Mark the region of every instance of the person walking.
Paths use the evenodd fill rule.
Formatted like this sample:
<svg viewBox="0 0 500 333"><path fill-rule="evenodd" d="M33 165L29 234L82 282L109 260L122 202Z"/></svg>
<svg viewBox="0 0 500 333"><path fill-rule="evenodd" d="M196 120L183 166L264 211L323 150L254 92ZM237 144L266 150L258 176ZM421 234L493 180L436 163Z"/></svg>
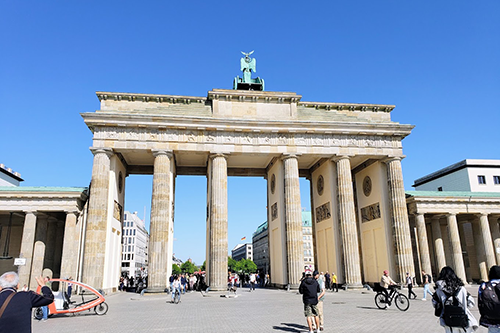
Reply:
<svg viewBox="0 0 500 333"><path fill-rule="evenodd" d="M317 304L318 304L318 295L321 291L320 287L317 281L310 275L312 274L310 270L305 271L305 278L301 282L299 288L299 293L303 295L302 299L304 306L304 314L306 318L309 330L309 333L317 332L315 329L313 332L313 319L316 327L319 327L319 312Z"/></svg>
<svg viewBox="0 0 500 333"><path fill-rule="evenodd" d="M332 285L331 283L332 289L330 290L337 292L338 292L337 276L336 275L333 271L331 277L331 281Z"/></svg>
<svg viewBox="0 0 500 333"><path fill-rule="evenodd" d="M324 276L325 278L325 286L326 290L330 290L331 286L331 277L328 271L327 270Z"/></svg>
<svg viewBox="0 0 500 333"><path fill-rule="evenodd" d="M256 277L255 273L251 273L250 276L250 291L255 291Z"/></svg>
<svg viewBox="0 0 500 333"><path fill-rule="evenodd" d="M445 333L467 333L472 332L478 329L478 322L472 314L469 309L474 306L474 299L465 289L463 281L459 278L451 267L445 266L440 272L435 287L435 292L432 298L432 302L435 309L435 315L440 317L440 325L445 328ZM462 324L453 324L450 322L462 321Z"/></svg>
<svg viewBox="0 0 500 333"><path fill-rule="evenodd" d="M413 294L413 298L416 299L417 297L417 295L413 292L412 287L413 289L413 279L410 275L408 271L406 274L406 282L408 290L408 299L412 299L411 295L412 296Z"/></svg>
<svg viewBox="0 0 500 333"><path fill-rule="evenodd" d="M428 293L431 297L434 295L430 292L430 288L429 287L432 282L432 277L423 270L422 271L422 279L424 287L424 294L422 300L422 301L426 301L426 296Z"/></svg>
<svg viewBox="0 0 500 333"><path fill-rule="evenodd" d="M481 316L479 322L481 326L487 327L489 333L500 333L500 266L495 265L490 268L488 277L489 281L481 284L478 293L478 306Z"/></svg>
<svg viewBox="0 0 500 333"><path fill-rule="evenodd" d="M323 307L324 297L326 289L325 283L325 279L323 274L319 274L318 271L314 271L313 274L314 277L317 281L320 287L321 292L318 296L318 310L319 326L319 330L322 331L324 330L324 324Z"/></svg>
<svg viewBox="0 0 500 333"><path fill-rule="evenodd" d="M6 272L0 276L0 333L32 333L31 322L32 308L49 305L53 300L54 296L50 288L45 286L44 281L40 276L35 279L41 288L41 295L31 291L17 291L19 287L19 277L17 273L13 272Z"/></svg>
<svg viewBox="0 0 500 333"><path fill-rule="evenodd" d="M41 307L42 311L42 321L46 321L48 320L48 316L49 312L48 306L43 306ZM49 280L50 280L49 276L46 276L44 279L45 286L51 289L51 284Z"/></svg>

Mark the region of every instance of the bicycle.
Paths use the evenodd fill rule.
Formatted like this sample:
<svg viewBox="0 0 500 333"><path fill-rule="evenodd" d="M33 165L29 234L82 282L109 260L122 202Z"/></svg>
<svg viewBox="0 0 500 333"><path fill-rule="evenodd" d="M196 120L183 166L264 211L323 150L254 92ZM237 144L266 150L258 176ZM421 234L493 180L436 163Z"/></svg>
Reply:
<svg viewBox="0 0 500 333"><path fill-rule="evenodd" d="M180 293L180 289L175 287L173 291L172 289L173 297L171 302L175 304L181 303L180 302L181 295Z"/></svg>
<svg viewBox="0 0 500 333"><path fill-rule="evenodd" d="M377 293L375 297L375 303L379 309L385 309L390 306L393 299L396 306L399 310L404 311L408 310L410 304L408 298L404 295L399 292L400 286L391 285L388 289L389 289L389 293L388 302L386 302L386 296L383 290L379 288L378 290L375 290Z"/></svg>

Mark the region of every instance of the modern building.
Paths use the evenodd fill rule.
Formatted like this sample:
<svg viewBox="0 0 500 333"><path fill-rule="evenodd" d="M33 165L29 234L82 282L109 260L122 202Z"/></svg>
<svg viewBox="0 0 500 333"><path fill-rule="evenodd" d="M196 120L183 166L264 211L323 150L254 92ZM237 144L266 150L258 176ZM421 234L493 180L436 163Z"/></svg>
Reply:
<svg viewBox="0 0 500 333"><path fill-rule="evenodd" d="M242 259L249 259L253 261L253 253L252 249L253 249L252 243L246 243L242 244L237 244L233 249L231 252L231 258L237 261L241 260Z"/></svg>
<svg viewBox="0 0 500 333"><path fill-rule="evenodd" d="M0 186L19 186L20 184L23 180L21 177L20 173L14 171L10 168L8 168L3 164L0 163Z"/></svg>
<svg viewBox="0 0 500 333"><path fill-rule="evenodd" d="M267 221L257 227L256 231L253 233L252 242L254 253L254 262L257 266L258 270L267 274L269 273L269 250L268 227ZM312 223L312 215L310 211L302 211L302 225L304 266L303 267L314 271L315 267Z"/></svg>
<svg viewBox="0 0 500 333"><path fill-rule="evenodd" d="M499 228L500 210L500 166L500 160L477 160L467 159L415 180L414 186L416 191L406 191L410 225L412 235L415 266L436 276L443 266L451 266L462 280L470 282L487 280L489 266L500 264L500 232Z"/></svg>
<svg viewBox="0 0 500 333"><path fill-rule="evenodd" d="M482 192L500 192L500 160L472 159L466 159L457 163L444 168L416 180L412 186L418 191L459 191Z"/></svg>
<svg viewBox="0 0 500 333"><path fill-rule="evenodd" d="M122 235L122 275L127 275L133 277L141 276L142 277L147 275L148 249L149 239L149 235L145 227L144 221L138 217L137 212L131 213L125 210Z"/></svg>

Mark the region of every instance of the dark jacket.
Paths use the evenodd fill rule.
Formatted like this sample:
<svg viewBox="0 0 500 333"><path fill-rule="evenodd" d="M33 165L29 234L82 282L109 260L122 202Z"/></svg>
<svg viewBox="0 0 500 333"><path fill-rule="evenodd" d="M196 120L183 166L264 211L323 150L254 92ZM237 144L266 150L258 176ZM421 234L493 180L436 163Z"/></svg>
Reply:
<svg viewBox="0 0 500 333"><path fill-rule="evenodd" d="M306 279L302 280L302 281L299 287L299 293L303 295L303 303L306 304L311 304L315 305L318 304L318 293L320 293L321 292L320 287L317 281L317 280L312 277L306 277Z"/></svg>
<svg viewBox="0 0 500 333"><path fill-rule="evenodd" d="M31 333L31 328L32 308L37 307L44 306L52 303L54 297L50 288L45 286L41 288L42 295L36 293L32 291L23 292L25 291L18 292L14 295L8 304L0 320L0 333ZM7 288L0 291L0 307L2 306L8 296L16 290L9 288Z"/></svg>

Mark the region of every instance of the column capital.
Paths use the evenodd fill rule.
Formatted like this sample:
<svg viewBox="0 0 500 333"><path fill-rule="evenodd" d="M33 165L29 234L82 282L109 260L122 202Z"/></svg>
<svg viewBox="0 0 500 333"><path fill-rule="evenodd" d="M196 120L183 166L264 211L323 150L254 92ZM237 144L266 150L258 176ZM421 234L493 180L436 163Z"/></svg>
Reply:
<svg viewBox="0 0 500 333"><path fill-rule="evenodd" d="M336 163L340 161L341 160L346 160L344 159L350 160L350 158L354 155L345 154L341 154L343 155L336 155L330 158L330 160Z"/></svg>
<svg viewBox="0 0 500 333"><path fill-rule="evenodd" d="M388 156L382 159L381 161L387 164L394 161L401 161L407 156L403 155L396 156L394 155L388 155Z"/></svg>
<svg viewBox="0 0 500 333"><path fill-rule="evenodd" d="M25 210L24 212L26 215L31 214L35 216L38 216L40 213L38 211L34 210Z"/></svg>
<svg viewBox="0 0 500 333"><path fill-rule="evenodd" d="M114 152L112 148L96 147L89 147L90 151L94 154L94 156L98 154L103 153L107 155L109 157L113 156Z"/></svg>
<svg viewBox="0 0 500 333"><path fill-rule="evenodd" d="M172 150L162 149L151 149L151 151L154 157L156 157L162 155L166 155L170 158L174 157L173 156L173 152Z"/></svg>
<svg viewBox="0 0 500 333"><path fill-rule="evenodd" d="M81 213L80 212L79 210L65 210L64 213L65 211L66 215L68 215L72 214L76 216L77 216Z"/></svg>
<svg viewBox="0 0 500 333"><path fill-rule="evenodd" d="M455 218L457 214L453 212L450 212L446 214L446 217L451 217L455 216Z"/></svg>
<svg viewBox="0 0 500 333"><path fill-rule="evenodd" d="M229 153L215 152L210 152L209 157L211 159L213 159L217 157L222 157L226 159L226 161L229 156Z"/></svg>
<svg viewBox="0 0 500 333"><path fill-rule="evenodd" d="M489 214L487 213L481 213L483 212L475 214L480 218L482 217L486 217L487 218Z"/></svg>
<svg viewBox="0 0 500 333"><path fill-rule="evenodd" d="M281 160L285 160L290 158L294 158L296 159L302 154L290 153L283 153L281 157Z"/></svg>

